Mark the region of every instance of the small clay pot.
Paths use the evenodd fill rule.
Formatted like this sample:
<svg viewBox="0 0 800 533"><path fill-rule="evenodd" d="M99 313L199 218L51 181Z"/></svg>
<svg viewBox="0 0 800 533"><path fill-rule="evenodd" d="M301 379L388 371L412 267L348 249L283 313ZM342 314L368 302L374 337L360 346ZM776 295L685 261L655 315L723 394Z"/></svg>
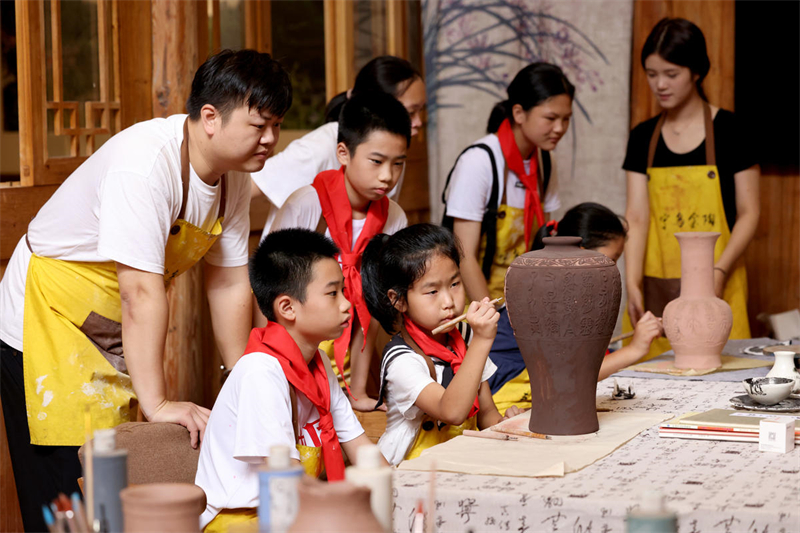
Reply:
<svg viewBox="0 0 800 533"><path fill-rule="evenodd" d="M346 481L330 482L323 482L305 475L298 485L299 503L297 518L289 530L290 533L305 533L309 532L326 533L374 533L383 531L382 526L372 512L370 504L371 490L365 487L360 487Z"/></svg>
<svg viewBox="0 0 800 533"><path fill-rule="evenodd" d="M620 272L613 261L600 253L580 248L581 239L577 237L553 237L544 239L545 249L527 253L516 258L506 273L505 292L509 317L519 347L530 376L531 398L530 431L550 435L578 435L596 432L599 428L596 412L596 392L599 370L617 319L621 294Z"/></svg>
<svg viewBox="0 0 800 533"><path fill-rule="evenodd" d="M733 323L732 311L728 303L714 295L714 254L715 244L720 234L715 232L683 232L674 234L680 244L681 254L681 282L680 297L672 301L663 310L663 324L665 333L675 353L674 367L681 369L705 370L721 367L721 353L731 331Z"/></svg>
<svg viewBox="0 0 800 533"><path fill-rule="evenodd" d="M206 496L203 490L194 484L180 483L155 483L128 487L120 492L124 518L124 532L129 533L187 532L197 533L200 531L199 519L206 506Z"/></svg>

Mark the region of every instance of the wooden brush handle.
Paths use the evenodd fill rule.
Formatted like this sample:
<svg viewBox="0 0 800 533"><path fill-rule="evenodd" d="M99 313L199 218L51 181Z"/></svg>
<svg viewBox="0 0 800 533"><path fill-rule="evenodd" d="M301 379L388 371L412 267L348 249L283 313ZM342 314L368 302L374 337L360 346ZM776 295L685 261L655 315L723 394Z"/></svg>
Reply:
<svg viewBox="0 0 800 533"><path fill-rule="evenodd" d="M623 340L624 340L633 336L634 332L633 331L626 333L611 338L611 339L608 344L612 344L618 341Z"/></svg>
<svg viewBox="0 0 800 533"><path fill-rule="evenodd" d="M467 314L465 313L441 325L430 332L434 335L436 335L441 332L454 326L466 318ZM501 297L488 302L493 305L496 305L502 301L504 297Z"/></svg>

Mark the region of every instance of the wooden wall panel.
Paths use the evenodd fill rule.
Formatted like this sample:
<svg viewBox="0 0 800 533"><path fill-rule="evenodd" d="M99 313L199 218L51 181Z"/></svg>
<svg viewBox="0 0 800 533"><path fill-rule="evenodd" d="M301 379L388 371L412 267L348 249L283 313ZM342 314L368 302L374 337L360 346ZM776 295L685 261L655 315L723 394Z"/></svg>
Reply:
<svg viewBox="0 0 800 533"><path fill-rule="evenodd" d="M168 400L190 401L210 408L212 400L205 397L209 389L204 382L205 370L213 359L214 343L203 283L203 266L201 262L174 280L168 292L169 308L169 321L164 358L164 365ZM195 1L177 0L161 0L152 4L152 113L157 118L185 112L185 103L189 95L194 74L201 62L198 38L198 7Z"/></svg>
<svg viewBox="0 0 800 533"><path fill-rule="evenodd" d="M749 288L748 309L753 337L766 335L765 325L756 319L760 313L772 314L800 308L800 174L795 170L767 168L762 171L761 186L761 216L756 234L745 254Z"/></svg>
<svg viewBox="0 0 800 533"><path fill-rule="evenodd" d="M151 0L118 0L119 21L120 93L120 111L122 128L126 128L139 122L153 118L153 112L151 102L152 73L151 9Z"/></svg>

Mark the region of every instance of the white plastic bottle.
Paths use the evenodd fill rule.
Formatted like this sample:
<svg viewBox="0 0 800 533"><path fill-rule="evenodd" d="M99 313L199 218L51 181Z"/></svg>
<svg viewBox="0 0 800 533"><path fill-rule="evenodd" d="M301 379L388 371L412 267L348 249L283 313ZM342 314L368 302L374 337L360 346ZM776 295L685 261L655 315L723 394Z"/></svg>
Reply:
<svg viewBox="0 0 800 533"><path fill-rule="evenodd" d="M373 513L382 526L384 532L389 533L393 532L392 511L393 506L392 485L392 475L393 469L385 464L382 456L378 447L374 445L370 446L362 446L357 450L356 465L347 467L345 471L346 480L358 486L362 486L371 489L371 508Z"/></svg>
<svg viewBox="0 0 800 533"><path fill-rule="evenodd" d="M290 447L279 445L270 447L270 454L264 468L259 471L259 504L258 515L260 532L281 533L286 532L293 523L297 515L299 505L298 494L298 483L304 473L304 467L290 464Z"/></svg>

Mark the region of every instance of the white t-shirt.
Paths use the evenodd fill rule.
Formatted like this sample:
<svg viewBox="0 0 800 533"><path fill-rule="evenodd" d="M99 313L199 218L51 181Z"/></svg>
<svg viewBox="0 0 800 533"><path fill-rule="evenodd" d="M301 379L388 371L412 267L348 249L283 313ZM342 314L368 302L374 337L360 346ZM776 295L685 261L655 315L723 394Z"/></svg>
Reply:
<svg viewBox="0 0 800 533"><path fill-rule="evenodd" d="M164 119L155 119L139 123L115 135L68 177L29 224L27 236L34 252L41 256L75 262L100 262L115 261L143 271L164 274L165 248L170 229L180 213L182 194L180 147L186 115L174 115ZM230 267L246 265L248 260L250 177L248 173L228 172L226 179L226 203L222 234L204 257L215 266ZM16 349L22 350L23 311L25 283L30 254L23 237L15 250L0 284L0 339ZM218 216L221 185L209 186L191 168L188 197L184 217L187 221L207 231L211 230Z"/></svg>
<svg viewBox="0 0 800 533"><path fill-rule="evenodd" d="M299 460L292 423L292 410L289 383L277 359L269 354L256 352L245 355L237 363L220 391L209 418L201 448L195 483L203 489L207 498L207 506L201 517L201 530L224 508L257 508L259 501L258 470L268 456L271 446L284 445L289 447L292 458ZM342 391L325 354L319 353L326 367L331 394L331 410L335 432L340 442L348 442L362 435L364 431ZM317 409L299 390L296 394L297 421L302 430L299 443L315 447L321 440L318 424L319 416Z"/></svg>
<svg viewBox="0 0 800 533"><path fill-rule="evenodd" d="M472 221L482 221L491 193L493 174L491 161L485 150L478 148L472 148L463 154L458 160L452 174L447 195L447 216ZM526 189L515 173L509 169L507 179L504 183L505 161L497 134L489 134L472 144L486 144L492 151L496 161L499 182L498 193L498 207L502 201L504 189L507 189L506 200L510 207L524 208ZM544 199L544 212L552 213L561 207L556 178L556 173L552 171ZM530 160L523 161L525 170L529 172Z"/></svg>
<svg viewBox="0 0 800 533"><path fill-rule="evenodd" d="M271 231L290 228L302 228L313 230L317 228L322 213L322 209L316 189L309 185L299 189L292 194L276 216L275 221L271 228ZM389 207L387 219L382 232L390 235L407 226L407 218L401 207L394 200L389 200ZM366 222L366 218L358 220L352 220L353 238L351 246L354 246ZM262 239L266 237L268 228L264 228ZM326 229L325 235L330 238L330 230Z"/></svg>
<svg viewBox="0 0 800 533"><path fill-rule="evenodd" d="M272 204L264 228L264 236L274 229L274 222L277 211L283 206L291 194L303 186L310 185L319 173L326 170L337 169L341 166L336 156L336 149L338 142L338 122L333 121L325 124L293 141L283 150L267 160L262 170L252 174L253 181ZM405 167L398 182L388 195L391 200L399 198L405 171Z"/></svg>
<svg viewBox="0 0 800 533"><path fill-rule="evenodd" d="M381 376L384 376L384 396L387 409L387 422L386 429L378 443L381 452L390 464L396 465L403 461L416 438L425 413L415 405L418 396L429 384L434 383L425 359L405 343L400 335L396 335L385 348L381 366ZM482 383L487 381L497 369L493 362L487 357L481 379ZM441 384L445 366L435 363L436 382ZM459 327L468 344L471 339L471 330L466 328L467 334Z"/></svg>

